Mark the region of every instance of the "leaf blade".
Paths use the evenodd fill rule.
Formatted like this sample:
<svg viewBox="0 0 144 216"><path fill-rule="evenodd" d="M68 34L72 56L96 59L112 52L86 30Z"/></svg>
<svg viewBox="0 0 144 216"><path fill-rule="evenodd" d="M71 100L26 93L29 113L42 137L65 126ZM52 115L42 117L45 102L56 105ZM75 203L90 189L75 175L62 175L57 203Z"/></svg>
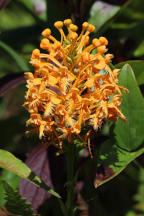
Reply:
<svg viewBox="0 0 144 216"><path fill-rule="evenodd" d="M119 63L116 65L115 66L116 68L121 69L125 64L129 64L132 68L136 77L138 84L140 85L144 84L144 60L130 60L128 61Z"/></svg>
<svg viewBox="0 0 144 216"><path fill-rule="evenodd" d="M2 48L11 55L14 60L16 61L20 68L24 71L29 71L29 68L25 62L19 55L18 53L9 46L2 41L0 41L0 47Z"/></svg>
<svg viewBox="0 0 144 216"><path fill-rule="evenodd" d="M100 29L105 23L109 20L120 10L120 6L115 6L111 4L100 1L96 1L92 6L90 12L90 17L88 21L90 23L96 26L96 30Z"/></svg>
<svg viewBox="0 0 144 216"><path fill-rule="evenodd" d="M111 180L121 173L127 166L130 163L139 156L144 153L144 148L142 148L134 152L129 152L119 148L119 147L115 141L116 140L107 140L102 144L98 157L98 169L99 169L96 174L95 180L94 181L94 185L96 188ZM101 168L102 167L101 171L99 168Z"/></svg>
<svg viewBox="0 0 144 216"><path fill-rule="evenodd" d="M58 198L61 198L61 196L51 188L47 185L37 176L36 176L34 172L32 172L30 168L20 160L14 156L14 155L7 151L1 149L0 152L0 167L1 167L10 171L14 173L22 178L27 179L25 180L31 181L31 182L39 187L41 187L46 190L53 195Z"/></svg>
<svg viewBox="0 0 144 216"><path fill-rule="evenodd" d="M47 157L47 153L45 149L43 147L41 144L37 146L31 151L26 160L26 164L31 168L31 170L37 174L37 176L41 177L42 180L52 188L53 188L53 186L50 174L50 170L48 161ZM50 194L46 191L45 191L41 188L39 188L29 182L24 179L21 179L20 181L19 190L21 195L27 198L27 201L32 203L32 206L36 211L40 205L48 198L50 197ZM37 196L34 195L37 194ZM39 197L38 199L36 198Z"/></svg>
<svg viewBox="0 0 144 216"><path fill-rule="evenodd" d="M12 186L14 190L15 189L17 188L19 184L19 180L20 180L18 176L13 173L9 171L4 169L1 174L0 179L0 181L4 180L11 184L11 188ZM0 184L0 206L3 206L5 204L4 193L4 189L3 184Z"/></svg>
<svg viewBox="0 0 144 216"><path fill-rule="evenodd" d="M118 120L115 125L114 132L118 145L128 151L133 151L140 147L140 146L144 140L144 127L143 129L144 121L144 100L142 96L139 88L136 81L134 73L131 67L127 64L122 68L119 78L120 84L121 85L129 89L129 94L124 94L122 97L122 103L121 107L122 111L127 118L128 120L126 123L121 120Z"/></svg>

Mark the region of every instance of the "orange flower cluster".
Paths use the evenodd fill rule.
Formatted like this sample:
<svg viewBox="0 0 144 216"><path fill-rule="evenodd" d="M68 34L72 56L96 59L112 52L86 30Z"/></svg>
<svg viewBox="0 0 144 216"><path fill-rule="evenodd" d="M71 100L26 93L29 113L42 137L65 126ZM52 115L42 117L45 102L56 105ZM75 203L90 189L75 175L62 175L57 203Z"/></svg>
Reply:
<svg viewBox="0 0 144 216"><path fill-rule="evenodd" d="M51 29L46 29L41 33L45 38L41 40L40 47L46 51L45 53L41 53L39 49L35 49L32 54L31 63L35 68L35 74L29 72L25 73L27 84L26 101L24 105L30 113L30 118L27 122L27 125L31 125L34 129L34 130L39 132L39 138L47 136L52 138L53 142L57 139L60 146L63 138L67 137L70 142L73 134L74 134L80 137L80 133L83 126L89 126L85 135L85 142L89 136L92 126L95 130L102 125L104 119L106 118L112 121L116 121L119 117L125 121L127 120L120 110L121 98L121 90L127 91L128 90L118 85L118 79L119 69L110 70L109 64L114 55L110 54L104 54L107 50L108 40L104 37L102 37L93 39L91 44L89 44L89 34L95 30L94 26L86 22L83 23L80 35L76 33L78 27L72 23L71 19L55 22L54 26L57 28L61 36L61 40L59 41L51 35ZM63 30L64 25L67 29L67 36Z"/></svg>

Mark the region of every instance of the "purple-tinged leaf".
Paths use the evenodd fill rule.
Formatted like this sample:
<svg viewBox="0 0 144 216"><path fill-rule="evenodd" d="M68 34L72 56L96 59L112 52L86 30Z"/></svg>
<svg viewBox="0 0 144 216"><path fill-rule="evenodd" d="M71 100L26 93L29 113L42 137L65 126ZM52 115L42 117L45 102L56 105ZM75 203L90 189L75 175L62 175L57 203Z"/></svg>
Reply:
<svg viewBox="0 0 144 216"><path fill-rule="evenodd" d="M118 175L126 168L128 164L134 160L139 156L144 153L144 147L141 148L136 151L130 152L126 151L123 149L118 147L118 146L115 140L108 140L103 143L102 144L98 155L97 158L98 163L94 183L95 188L99 188L98 187L114 178Z"/></svg>
<svg viewBox="0 0 144 216"><path fill-rule="evenodd" d="M10 0L0 0L0 10L1 10L7 5Z"/></svg>
<svg viewBox="0 0 144 216"><path fill-rule="evenodd" d="M25 81L24 74L25 73L20 73L18 74L13 74L7 75L0 79L0 96L3 96L6 92L12 88L13 88L21 84Z"/></svg>
<svg viewBox="0 0 144 216"><path fill-rule="evenodd" d="M95 1L91 8L90 13L90 15L89 22L95 25L96 26L96 30L97 30L102 26L109 20L120 10L120 6L114 5L104 2L100 0L101 1Z"/></svg>
<svg viewBox="0 0 144 216"><path fill-rule="evenodd" d="M89 156L89 151L86 149L84 149L82 153L81 157L86 158Z"/></svg>
<svg viewBox="0 0 144 216"><path fill-rule="evenodd" d="M78 194L79 192L80 194L80 192L82 189L84 185L84 182L83 181L79 181L76 183L75 190Z"/></svg>
<svg viewBox="0 0 144 216"><path fill-rule="evenodd" d="M41 144L33 149L31 153L28 156L27 161L26 159L26 164L30 167L33 172L37 174L37 176L41 179L48 185L52 188L53 188L53 186L50 173L49 163L47 157L47 153L44 146ZM20 182L19 189L21 196L26 197L27 201L32 203L32 208L35 210L37 210L40 205L43 204L46 199L50 197L50 195L48 192L41 188L39 188L35 186L29 182L23 179L21 179Z"/></svg>
<svg viewBox="0 0 144 216"><path fill-rule="evenodd" d="M82 195L81 192L84 186L84 182L83 181L79 181L76 183L75 190L77 194L77 198L76 200L77 208L78 208L80 212L79 215L82 216L88 216L88 205L85 200L84 200Z"/></svg>
<svg viewBox="0 0 144 216"><path fill-rule="evenodd" d="M79 209L80 213L79 215L82 216L88 216L89 214L89 206L88 205L80 193L78 193L76 203L78 207L77 208Z"/></svg>
<svg viewBox="0 0 144 216"><path fill-rule="evenodd" d="M22 178L26 179L26 180L31 182L35 185L36 185L41 188L43 188L51 194L58 198L61 198L61 196L55 191L41 180L38 176L36 176L34 172L32 172L30 168L24 163L19 159L14 156L14 155L7 151L2 149L0 149L0 167L10 171Z"/></svg>
<svg viewBox="0 0 144 216"><path fill-rule="evenodd" d="M97 169L95 178L96 180L97 181L101 182L105 181L110 178L114 175L114 172L112 168L108 167L100 166L101 167L97 167L99 168ZM93 185L97 188L99 185L99 183L98 182L95 182L95 185Z"/></svg>
<svg viewBox="0 0 144 216"><path fill-rule="evenodd" d="M46 10L46 1L44 0L33 0L33 6L35 11L38 15L43 14Z"/></svg>

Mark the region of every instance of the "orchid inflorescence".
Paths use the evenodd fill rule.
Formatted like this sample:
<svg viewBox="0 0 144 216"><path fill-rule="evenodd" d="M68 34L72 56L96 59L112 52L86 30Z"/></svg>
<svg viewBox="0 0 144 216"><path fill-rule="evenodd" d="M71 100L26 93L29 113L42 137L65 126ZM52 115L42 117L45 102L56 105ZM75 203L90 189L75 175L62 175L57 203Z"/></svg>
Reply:
<svg viewBox="0 0 144 216"><path fill-rule="evenodd" d="M108 42L105 37L95 38L93 39L91 44L89 44L90 39L89 34L95 30L94 26L86 22L82 23L82 30L79 36L77 33L78 27L72 23L71 19L66 19L64 22L60 21L55 22L54 26L57 28L61 36L61 40L59 41L51 35L51 30L47 28L41 33L45 38L41 40L40 47L47 52L41 53L39 49L34 49L32 53L31 63L35 68L35 73L25 72L27 83L26 101L24 104L30 114L30 118L27 122L27 125L31 125L34 131L38 131L40 140L43 137L50 137L53 144L57 141L59 147L62 148L62 140L67 137L69 143L71 142L72 136L76 136L83 140L86 143L92 129L96 130L102 126L104 119L108 119L115 122L119 117L126 122L126 119L120 110L121 98L122 95L121 90L127 91L127 89L118 85L118 79L119 69L112 70L109 65L113 56L112 54L106 54ZM80 136L83 127L87 127L84 138ZM67 29L67 36L63 29L64 25Z"/></svg>

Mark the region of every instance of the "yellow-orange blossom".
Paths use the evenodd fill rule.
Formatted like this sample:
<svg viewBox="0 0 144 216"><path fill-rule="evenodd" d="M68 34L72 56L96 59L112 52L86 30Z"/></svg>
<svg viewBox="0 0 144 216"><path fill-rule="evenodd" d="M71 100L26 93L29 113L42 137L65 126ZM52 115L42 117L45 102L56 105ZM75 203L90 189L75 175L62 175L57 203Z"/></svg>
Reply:
<svg viewBox="0 0 144 216"><path fill-rule="evenodd" d="M41 40L40 47L46 51L45 53L41 53L39 49L32 50L31 64L36 68L34 74L29 72L25 73L27 84L26 101L24 105L30 113L30 118L27 122L27 125L31 125L35 131L39 131L39 139L46 136L51 137L52 142L58 141L59 146L61 146L62 139L67 137L70 142L73 134L80 137L80 133L83 126L87 126L87 131L85 135L85 143L90 133L92 126L95 130L102 125L104 117L115 122L119 117L125 121L127 120L120 110L121 98L121 90L128 91L125 88L118 85L118 79L119 69L110 70L109 64L114 55L110 54L103 54L107 51L106 47L108 43L107 39L103 37L93 39L91 44L89 44L89 34L94 31L95 27L85 21L82 26L82 30L80 36L76 32L78 28L69 18L63 22L58 20L54 25L60 33L61 37L61 41L59 41L51 35L51 29L46 29L41 33L45 38ZM68 32L66 36L63 30L63 24L67 27Z"/></svg>

